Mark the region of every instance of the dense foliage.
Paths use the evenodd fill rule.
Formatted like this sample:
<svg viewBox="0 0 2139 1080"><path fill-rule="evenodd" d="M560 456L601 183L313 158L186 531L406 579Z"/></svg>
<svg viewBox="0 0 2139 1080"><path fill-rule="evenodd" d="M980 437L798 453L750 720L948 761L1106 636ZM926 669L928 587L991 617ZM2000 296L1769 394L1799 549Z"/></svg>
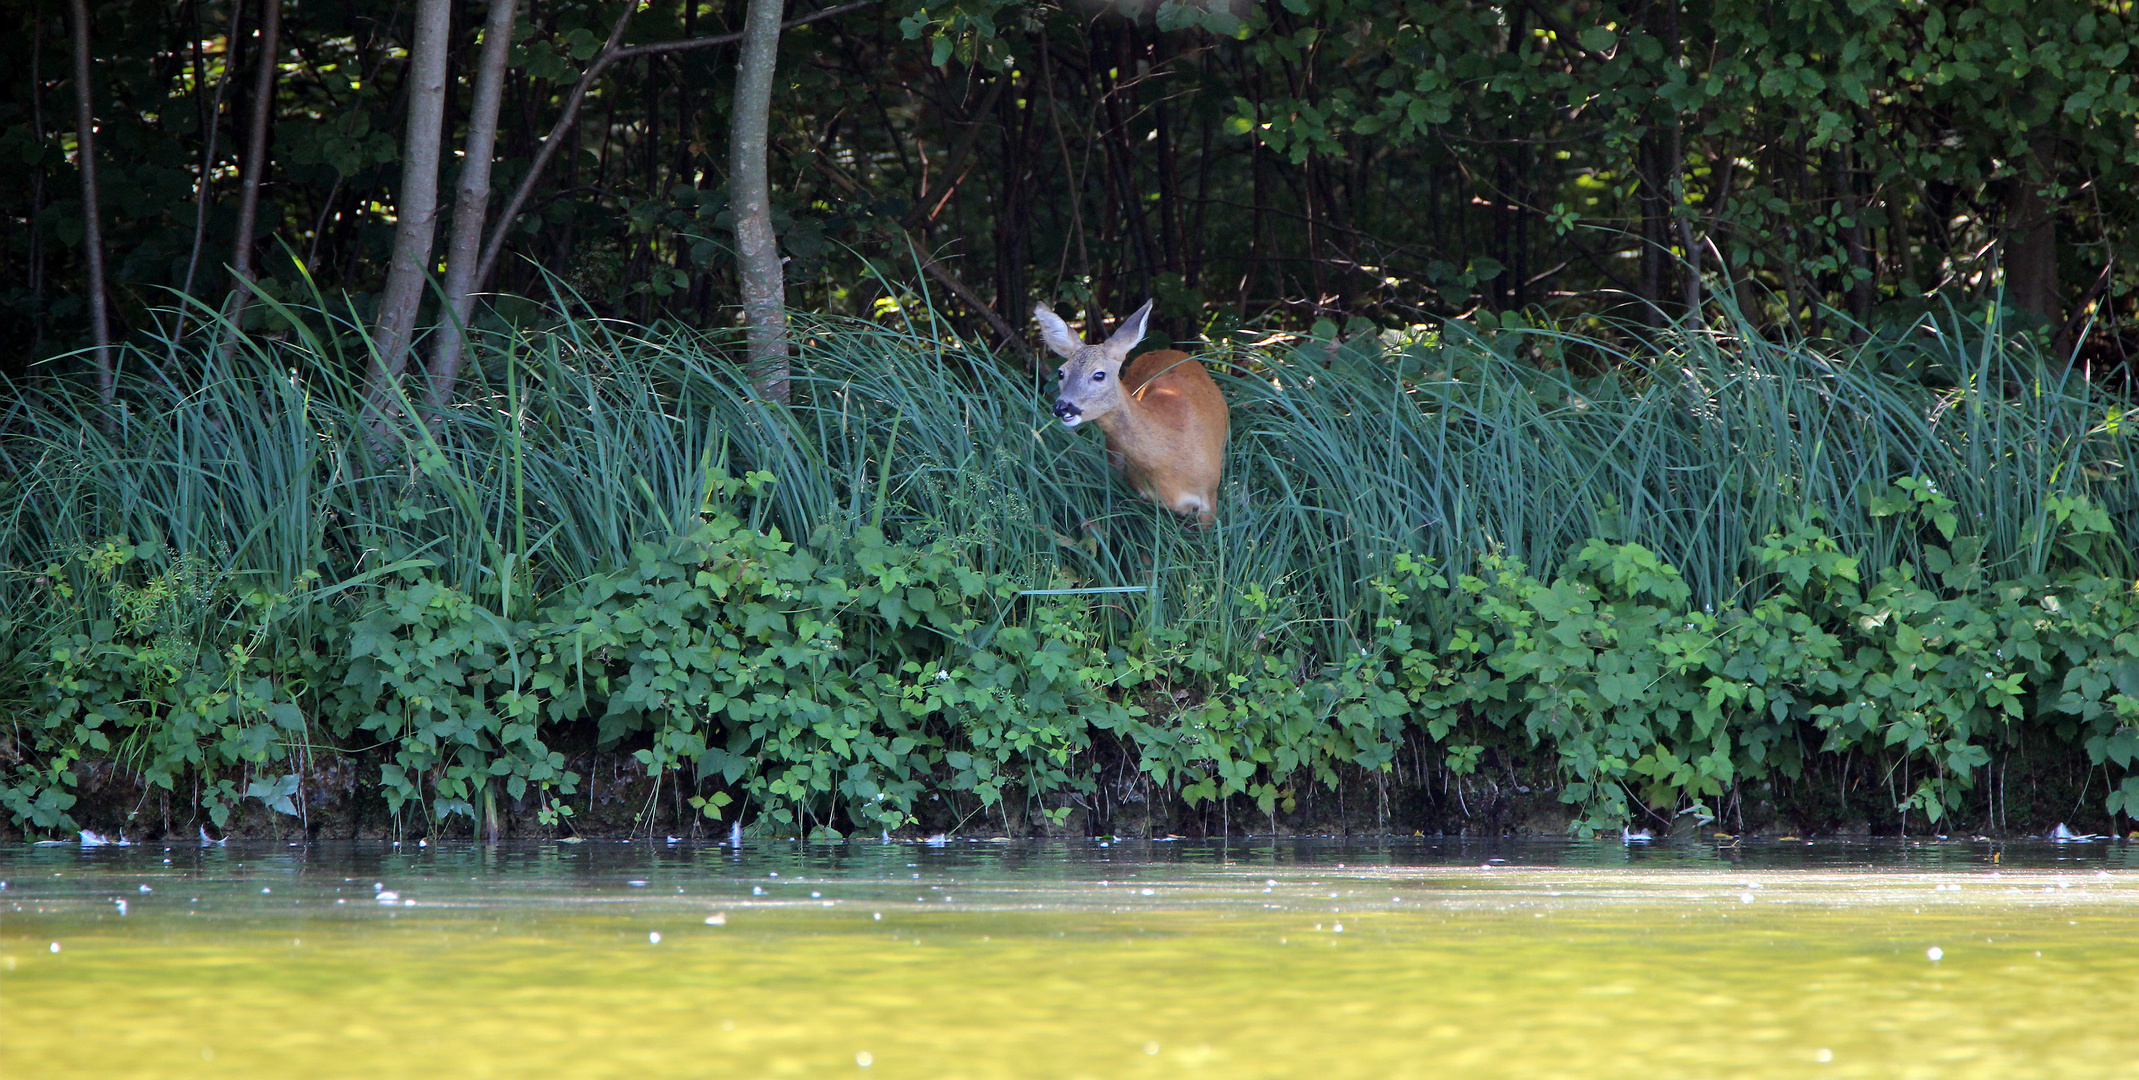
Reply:
<svg viewBox="0 0 2139 1080"><path fill-rule="evenodd" d="M1476 309L1606 315L1651 327L1726 303L1757 324L1848 338L1952 303L1968 308L1999 295L2069 354L2121 364L2138 278L2139 102L2129 0L1783 0L1541 0L1518 3L1327 0L1077 3L889 0L791 30L783 39L772 131L776 212L794 308L878 318L919 302L1008 348L1036 298L1116 314L1157 295L1163 337L1246 326L1412 327ZM259 164L258 280L277 298L323 291L367 319L376 305L399 201L414 3L308 3L282 12L264 161L245 161L260 4L90 2L91 85L117 330L145 338L177 328L151 315L177 288L216 308L228 285L245 166ZM724 326L737 296L724 152L735 63L727 46L637 55L595 78L516 228L494 287L511 297L557 272L606 314ZM85 228L65 5L20 5L0 54L4 225L0 361L12 375L86 341ZM625 6L612 0L541 0L519 16L507 82L492 207L517 185ZM628 23L625 46L721 37L741 25L742 3L655 0ZM482 10L464 3L456 15L447 145L463 146ZM540 319L527 304L500 299L484 319ZM283 327L271 306L246 314L256 329Z"/></svg>
<svg viewBox="0 0 2139 1080"><path fill-rule="evenodd" d="M2024 334L1954 316L1845 356L1714 332L1677 334L1653 369L1583 360L1609 346L1552 329L1496 327L1210 354L1235 409L1235 444L1216 528L1188 531L1107 479L1095 442L1065 435L1025 379L970 345L839 321L811 327L790 407L767 404L712 342L583 319L485 341L483 393L403 430L368 427L354 386L289 374L328 369L352 330L321 309L281 309L294 337L259 340L200 383L136 380L122 424L101 427L88 391L26 395L6 419L0 679L0 806L26 831L78 827L77 791L116 774L139 820L95 824L175 828L377 800L379 828L562 827L587 802L585 754L625 755L694 813L786 832L1063 824L1108 830L1130 802L1169 802L1282 824L1318 793L1537 785L1583 830L1682 818L1741 820L1839 766L1860 776L1882 822L1998 827L2012 793L1983 779L2010 762L2087 777L2086 821L2139 811L2139 602L2131 544L2130 416L2083 379L2046 380Z"/></svg>

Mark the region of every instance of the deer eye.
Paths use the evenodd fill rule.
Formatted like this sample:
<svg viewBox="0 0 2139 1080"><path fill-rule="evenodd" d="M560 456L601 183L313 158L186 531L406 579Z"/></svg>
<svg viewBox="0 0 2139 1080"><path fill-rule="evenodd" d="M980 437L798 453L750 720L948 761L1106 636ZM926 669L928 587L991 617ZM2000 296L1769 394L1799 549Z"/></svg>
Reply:
<svg viewBox="0 0 2139 1080"><path fill-rule="evenodd" d="M1105 381L1106 375L1106 371L1095 371L1092 376L1092 381L1097 382L1101 382Z"/></svg>

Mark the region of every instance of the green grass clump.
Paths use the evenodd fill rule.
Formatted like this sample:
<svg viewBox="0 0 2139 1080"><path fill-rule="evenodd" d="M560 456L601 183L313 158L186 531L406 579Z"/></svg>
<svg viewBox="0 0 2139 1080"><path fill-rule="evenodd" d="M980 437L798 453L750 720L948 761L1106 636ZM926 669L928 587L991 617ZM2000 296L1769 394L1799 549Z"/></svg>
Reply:
<svg viewBox="0 0 2139 1080"><path fill-rule="evenodd" d="M453 405L382 424L350 375L366 369L361 329L320 310L288 310L289 337L245 339L231 361L132 348L116 413L66 384L21 389L1 419L1 699L12 719L5 806L27 828L66 824L76 763L109 758L166 791L192 777L216 821L247 800L302 813L297 778L322 754L377 753L390 802L437 816L495 816L499 794L556 810L577 782L548 745L576 730L599 745L639 746L650 772L679 773L710 811L732 796L791 825L909 821L919 793L940 788L987 806L1016 795L1051 813L1091 795L1095 739L1126 747L1151 783L1192 800L1244 795L1274 813L1299 772L1333 785L1339 768L1386 769L1409 731L1445 745L1451 770L1475 765L1482 740L1556 750L1591 825L1663 801L1704 799L1759 772L1781 733L1821 732L1846 685L1802 690L1802 708L1693 754L1733 723L1724 711L1615 747L1592 736L1634 714L1533 698L1506 643L1540 614L1586 644L1601 630L1538 598L1628 588L1599 567L1636 566L1674 582L1647 623L1730 619L1785 597L1822 625L1878 617L1873 600L1932 619L1994 584L2132 578L2128 406L1991 325L1951 316L1842 350L1775 343L1742 326L1667 334L1643 352L1518 320L1262 348L1215 342L1202 352L1233 406L1233 441L1216 527L1191 530L1108 476L1097 437L1059 427L1042 376L927 328L803 318L791 406L760 399L719 334L560 315L549 327L479 336L470 385ZM673 550L723 514L779 572L746 581L794 604L777 629L719 597L679 598L730 578ZM764 649L816 664L826 712L736 710ZM1776 551L1783 537L1849 562L1850 601L1810 596ZM655 636L728 620L761 651L723 645L698 679ZM1946 719L1900 741L1965 772L1987 730ZM2068 669L2046 660L2025 679L2053 712ZM1957 683L1938 707L2007 716L2006 706ZM1952 812L1963 784L1906 793L1917 813ZM1666 676L1736 679L1724 653ZM2115 760L2121 713L2108 715L2093 761ZM1883 753L1876 725L1828 747ZM1941 582L1941 599L1891 600L1906 582ZM1474 676L1499 685L1492 703L1448 690ZM2029 608L1982 600L2015 627ZM831 636L784 638L803 617Z"/></svg>

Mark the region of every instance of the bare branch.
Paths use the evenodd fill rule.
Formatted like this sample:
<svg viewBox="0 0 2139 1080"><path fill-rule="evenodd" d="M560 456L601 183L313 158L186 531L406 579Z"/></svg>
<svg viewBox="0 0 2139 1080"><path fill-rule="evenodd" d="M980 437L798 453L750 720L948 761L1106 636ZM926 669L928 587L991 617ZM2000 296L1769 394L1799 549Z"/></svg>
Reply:
<svg viewBox="0 0 2139 1080"><path fill-rule="evenodd" d="M608 67L620 61L648 55L664 55L736 43L742 39L740 33L695 38L672 42L645 44L624 48L617 47L634 9L629 6L614 25L606 43L567 95L564 107L510 201L491 230L471 289L480 291L485 288L512 227L522 212L548 163L562 145L564 134L574 121L590 86ZM878 0L857 0L782 23L782 31L875 5Z"/></svg>

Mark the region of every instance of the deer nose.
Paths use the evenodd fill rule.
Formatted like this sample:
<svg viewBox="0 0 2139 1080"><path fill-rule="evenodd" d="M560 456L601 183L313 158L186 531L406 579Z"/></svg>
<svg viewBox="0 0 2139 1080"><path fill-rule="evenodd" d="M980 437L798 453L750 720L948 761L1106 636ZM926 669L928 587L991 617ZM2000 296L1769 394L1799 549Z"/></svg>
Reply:
<svg viewBox="0 0 2139 1080"><path fill-rule="evenodd" d="M1065 399L1058 399L1053 408L1053 413L1060 419L1067 420L1081 414L1081 409Z"/></svg>

